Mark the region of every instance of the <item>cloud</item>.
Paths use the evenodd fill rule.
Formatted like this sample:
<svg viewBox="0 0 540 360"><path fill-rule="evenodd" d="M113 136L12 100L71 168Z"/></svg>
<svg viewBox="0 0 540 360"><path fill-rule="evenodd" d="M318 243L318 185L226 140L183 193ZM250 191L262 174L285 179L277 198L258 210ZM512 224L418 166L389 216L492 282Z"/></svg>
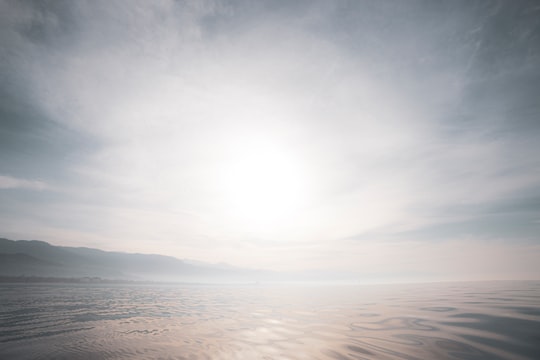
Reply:
<svg viewBox="0 0 540 360"><path fill-rule="evenodd" d="M41 181L31 180L16 178L9 176L0 175L0 189L18 189L41 190L51 189L47 184Z"/></svg>
<svg viewBox="0 0 540 360"><path fill-rule="evenodd" d="M284 249L303 249L308 257L343 249L357 255L360 250L343 239L354 238L363 242L410 241L413 236L426 241L452 241L473 232L472 242L505 234L508 242L532 238L537 228L524 226L516 213L493 215L493 207L511 204L516 208L539 195L540 171L536 97L539 86L534 9L524 5L438 4L427 7L420 3L319 2L169 1L89 1L38 4L34 2L1 2L1 49L7 49L0 65L7 84L3 89L0 165L15 177L2 180L3 188L39 188L41 183L23 179L39 178L48 183L62 183L63 192L52 199L35 198L35 228L49 224L91 234L98 233L104 248L113 243L147 249L151 246L204 257L204 251L194 245L200 241L238 262L249 252L260 264L268 254L267 265L295 261L267 253L265 244L282 244ZM222 180L238 154L253 151L249 143L271 143L295 161L308 198L285 222L261 230L231 218ZM527 213L527 219L539 218L536 207ZM247 247L234 254L240 243ZM69 223L61 213L70 213Z"/></svg>

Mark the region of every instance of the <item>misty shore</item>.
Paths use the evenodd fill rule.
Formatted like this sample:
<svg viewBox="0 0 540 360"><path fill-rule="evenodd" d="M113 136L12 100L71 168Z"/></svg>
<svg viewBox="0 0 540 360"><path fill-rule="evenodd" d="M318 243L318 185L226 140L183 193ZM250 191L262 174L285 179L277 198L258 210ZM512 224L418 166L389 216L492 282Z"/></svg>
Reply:
<svg viewBox="0 0 540 360"><path fill-rule="evenodd" d="M98 277L51 277L29 276L0 276L0 283L57 283L80 284L156 284L156 282L148 281L125 280L119 279L106 279Z"/></svg>

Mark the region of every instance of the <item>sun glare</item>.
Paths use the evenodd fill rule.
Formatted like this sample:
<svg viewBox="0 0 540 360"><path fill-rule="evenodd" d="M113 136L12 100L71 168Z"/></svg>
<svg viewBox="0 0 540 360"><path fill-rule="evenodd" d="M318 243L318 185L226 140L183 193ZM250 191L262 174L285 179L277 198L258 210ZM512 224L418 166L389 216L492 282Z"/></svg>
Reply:
<svg viewBox="0 0 540 360"><path fill-rule="evenodd" d="M245 229L260 231L268 231L275 227L285 226L293 220L293 216L301 207L305 201L306 183L301 164L290 151L275 145L263 142L249 142L235 148L230 158L224 167L223 188L227 216Z"/></svg>

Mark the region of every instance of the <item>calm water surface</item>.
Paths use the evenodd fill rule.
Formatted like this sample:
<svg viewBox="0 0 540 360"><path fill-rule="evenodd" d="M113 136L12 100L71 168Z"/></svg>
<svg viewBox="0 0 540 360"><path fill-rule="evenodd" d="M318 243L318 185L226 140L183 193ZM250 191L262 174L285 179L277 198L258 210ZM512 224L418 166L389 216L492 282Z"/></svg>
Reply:
<svg viewBox="0 0 540 360"><path fill-rule="evenodd" d="M540 282L492 282L488 283L454 283L402 285L344 286L240 286L57 285L0 284L0 359L342 359L540 359Z"/></svg>

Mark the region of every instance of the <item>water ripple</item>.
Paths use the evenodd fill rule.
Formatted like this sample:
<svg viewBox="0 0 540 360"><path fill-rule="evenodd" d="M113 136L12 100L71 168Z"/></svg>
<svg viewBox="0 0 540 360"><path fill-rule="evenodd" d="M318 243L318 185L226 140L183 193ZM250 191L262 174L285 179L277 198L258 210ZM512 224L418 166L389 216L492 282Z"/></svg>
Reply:
<svg viewBox="0 0 540 360"><path fill-rule="evenodd" d="M319 287L237 286L222 287L174 286L27 285L1 285L0 290L0 358L35 359L156 359L463 359L540 359L540 284L535 282L516 283L496 283L430 284L420 285Z"/></svg>

